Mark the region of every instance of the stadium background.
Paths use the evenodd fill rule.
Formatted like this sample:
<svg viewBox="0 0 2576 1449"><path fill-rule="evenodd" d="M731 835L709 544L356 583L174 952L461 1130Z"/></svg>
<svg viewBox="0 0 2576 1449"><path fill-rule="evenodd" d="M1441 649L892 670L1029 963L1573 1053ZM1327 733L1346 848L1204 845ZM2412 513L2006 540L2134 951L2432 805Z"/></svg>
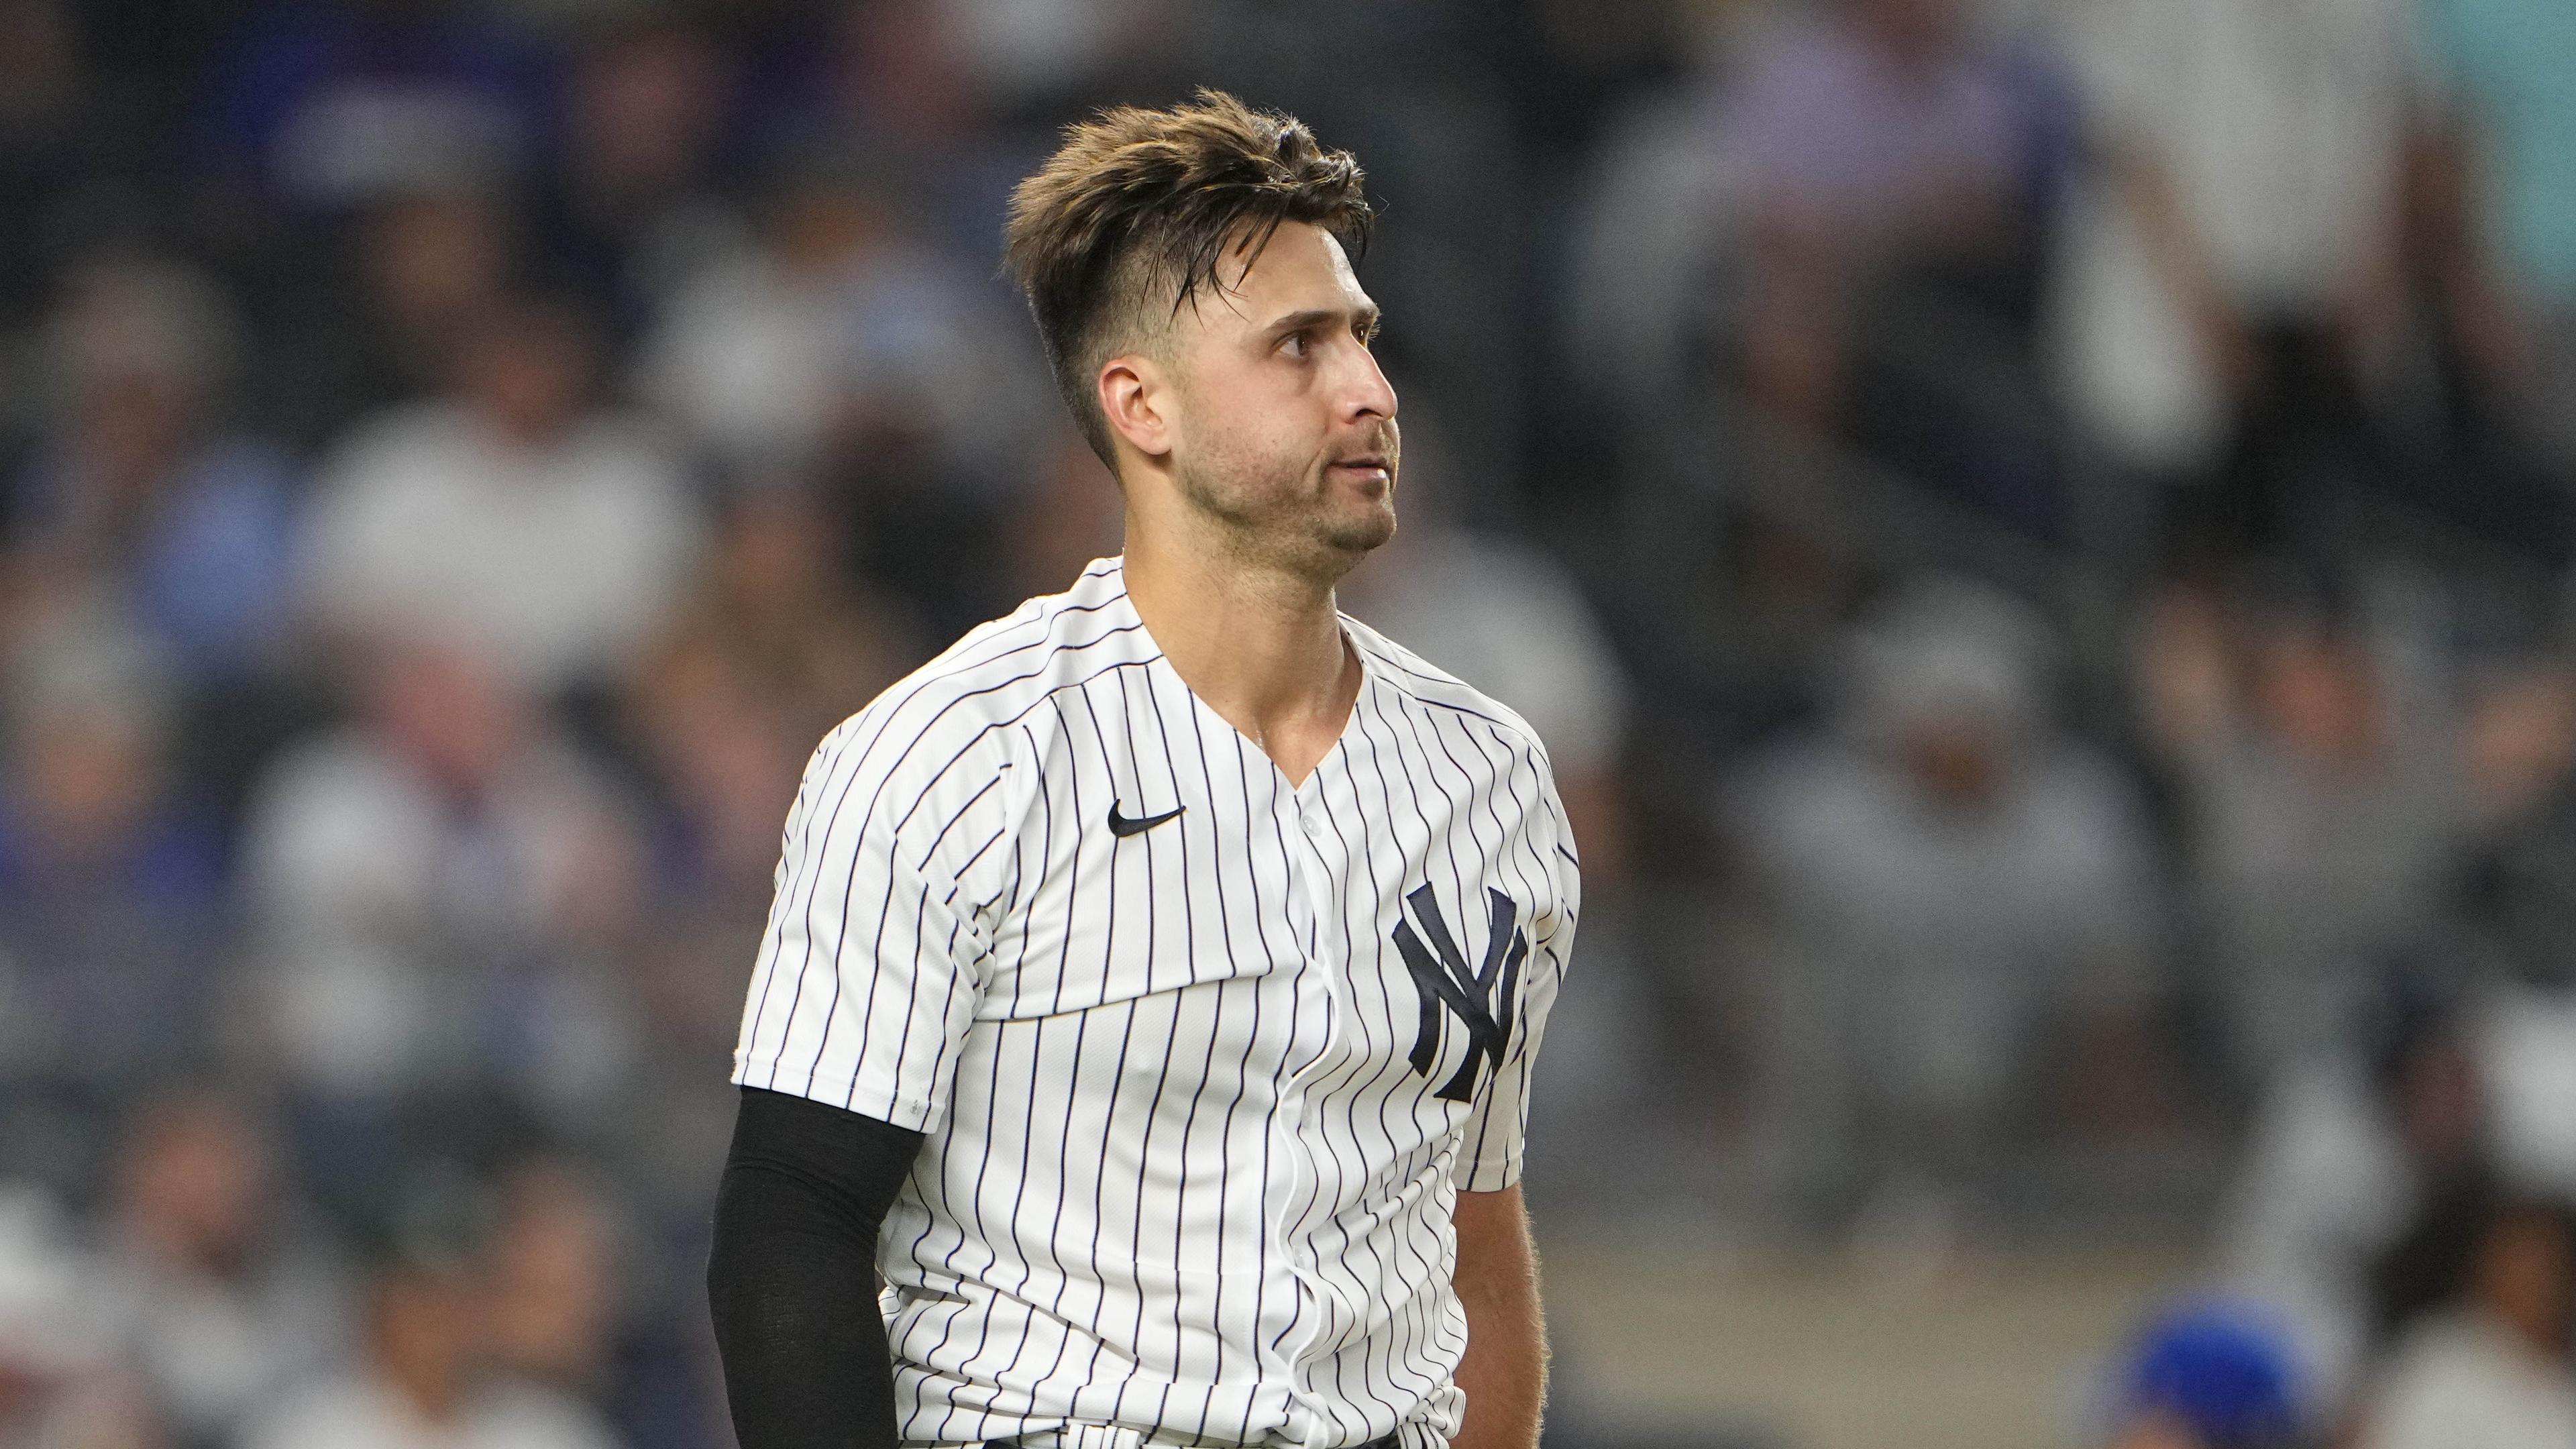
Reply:
<svg viewBox="0 0 2576 1449"><path fill-rule="evenodd" d="M820 732L955 633L1116 548L1115 493L1061 418L994 255L1006 190L1086 108L1214 84L1300 115L1367 165L1384 228L1364 261L1407 427L1403 536L1350 582L1345 605L1529 714L1551 745L1588 862L1582 968L1548 1041L1532 1175L1560 1356L1552 1445L1782 1446L2307 1443L2360 1416L2392 1445L2427 1394L2544 1435L2569 1423L2567 1196L2576 1190L2576 698L2565 669L2576 380L2576 21L2558 0L945 0L0 2L0 1445L722 1449L699 1276L741 990L797 768Z"/></svg>

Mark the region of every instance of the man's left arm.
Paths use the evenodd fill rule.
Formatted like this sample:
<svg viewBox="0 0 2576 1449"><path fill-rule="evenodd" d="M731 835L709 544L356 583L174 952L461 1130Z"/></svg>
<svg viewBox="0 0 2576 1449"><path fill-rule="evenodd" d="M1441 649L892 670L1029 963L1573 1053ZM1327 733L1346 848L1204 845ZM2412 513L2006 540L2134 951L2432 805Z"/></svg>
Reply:
<svg viewBox="0 0 2576 1449"><path fill-rule="evenodd" d="M1527 818L1530 877L1551 889L1528 905L1529 942L1516 1019L1505 1017L1516 1040L1485 1083L1463 1128L1452 1219L1456 1242L1453 1287L1464 1310L1469 1337L1454 1378L1465 1396L1463 1421L1450 1449L1533 1449L1538 1444L1548 1356L1540 1298L1537 1261L1521 1189L1529 1091L1540 1042L1571 951L1581 888L1574 843L1543 755L1534 751L1519 762L1540 804Z"/></svg>
<svg viewBox="0 0 2576 1449"><path fill-rule="evenodd" d="M1538 1443L1548 1355L1539 1288L1537 1259L1520 1188L1516 1185L1495 1192L1458 1192L1453 1217L1458 1248L1453 1284L1465 1311L1469 1338L1455 1378L1466 1399L1462 1431L1451 1441L1453 1449L1534 1449Z"/></svg>

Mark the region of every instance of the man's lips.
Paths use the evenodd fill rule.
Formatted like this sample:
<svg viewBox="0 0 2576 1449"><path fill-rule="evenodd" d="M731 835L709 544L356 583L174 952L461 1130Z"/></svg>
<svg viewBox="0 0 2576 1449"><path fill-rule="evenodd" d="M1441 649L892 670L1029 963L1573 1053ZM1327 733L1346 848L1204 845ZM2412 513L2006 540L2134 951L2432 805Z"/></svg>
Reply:
<svg viewBox="0 0 2576 1449"><path fill-rule="evenodd" d="M1383 475L1389 471L1387 459L1380 455L1365 455L1360 457L1337 460L1329 466L1335 469L1365 474L1372 473Z"/></svg>

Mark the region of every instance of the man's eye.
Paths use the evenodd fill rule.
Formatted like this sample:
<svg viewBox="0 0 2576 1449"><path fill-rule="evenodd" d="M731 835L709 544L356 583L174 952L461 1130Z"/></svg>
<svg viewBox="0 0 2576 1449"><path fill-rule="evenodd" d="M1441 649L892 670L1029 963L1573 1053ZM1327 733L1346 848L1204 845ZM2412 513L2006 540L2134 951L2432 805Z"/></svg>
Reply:
<svg viewBox="0 0 2576 1449"><path fill-rule="evenodd" d="M1306 356L1310 346L1310 339L1304 332L1290 334L1281 341L1281 348L1286 354L1294 358L1302 358Z"/></svg>

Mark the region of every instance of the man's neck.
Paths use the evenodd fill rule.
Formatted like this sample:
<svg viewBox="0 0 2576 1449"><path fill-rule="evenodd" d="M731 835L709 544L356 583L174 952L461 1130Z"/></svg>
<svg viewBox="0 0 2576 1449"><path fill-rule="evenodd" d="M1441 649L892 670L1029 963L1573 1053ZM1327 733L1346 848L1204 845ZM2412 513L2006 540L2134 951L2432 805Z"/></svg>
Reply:
<svg viewBox="0 0 2576 1449"><path fill-rule="evenodd" d="M1173 669L1197 697L1269 755L1294 784L1300 784L1338 739L1359 693L1360 666L1343 639L1330 583L1245 564L1210 550L1164 545L1130 523L1124 571L1130 601Z"/></svg>

